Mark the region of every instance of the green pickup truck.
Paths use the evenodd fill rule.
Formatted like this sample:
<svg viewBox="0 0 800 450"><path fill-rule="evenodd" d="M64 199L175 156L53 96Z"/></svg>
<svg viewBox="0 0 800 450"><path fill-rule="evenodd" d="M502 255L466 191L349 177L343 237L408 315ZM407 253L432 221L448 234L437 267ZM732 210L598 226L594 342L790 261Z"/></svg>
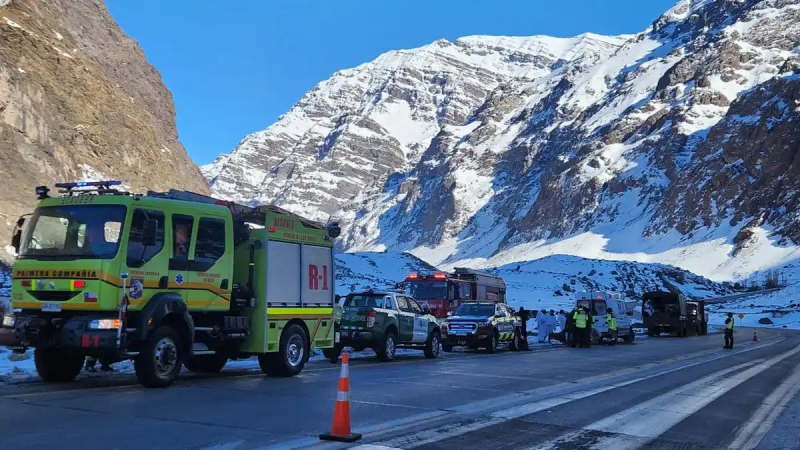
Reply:
<svg viewBox="0 0 800 450"><path fill-rule="evenodd" d="M349 294L343 299L341 320L338 325L339 340L333 350L325 353L331 362L337 362L343 347L350 347L357 351L362 351L367 348L373 348L380 361L390 361L394 358L396 349L403 348L424 350L425 357L436 358L440 355L441 334L438 322L428 309L423 307L412 297L399 293L375 291L370 291Z"/></svg>

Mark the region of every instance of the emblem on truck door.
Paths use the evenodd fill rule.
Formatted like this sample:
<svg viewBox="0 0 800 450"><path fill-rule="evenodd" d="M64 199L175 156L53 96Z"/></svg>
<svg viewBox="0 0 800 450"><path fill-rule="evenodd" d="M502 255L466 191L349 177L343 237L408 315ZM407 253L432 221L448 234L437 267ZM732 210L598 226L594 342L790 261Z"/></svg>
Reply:
<svg viewBox="0 0 800 450"><path fill-rule="evenodd" d="M176 284L181 285L183 282L184 278L182 274L180 273L179 273L175 276L175 280Z"/></svg>

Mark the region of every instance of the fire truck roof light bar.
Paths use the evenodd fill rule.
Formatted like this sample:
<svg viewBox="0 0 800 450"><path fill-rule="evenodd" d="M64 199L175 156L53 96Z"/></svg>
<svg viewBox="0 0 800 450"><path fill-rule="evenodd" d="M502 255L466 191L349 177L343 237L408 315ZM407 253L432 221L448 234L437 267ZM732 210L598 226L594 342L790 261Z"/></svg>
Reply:
<svg viewBox="0 0 800 450"><path fill-rule="evenodd" d="M79 187L106 187L113 186L122 185L122 182L118 180L107 180L103 181L81 181L75 182L59 183L55 184L55 187L65 189L71 189Z"/></svg>

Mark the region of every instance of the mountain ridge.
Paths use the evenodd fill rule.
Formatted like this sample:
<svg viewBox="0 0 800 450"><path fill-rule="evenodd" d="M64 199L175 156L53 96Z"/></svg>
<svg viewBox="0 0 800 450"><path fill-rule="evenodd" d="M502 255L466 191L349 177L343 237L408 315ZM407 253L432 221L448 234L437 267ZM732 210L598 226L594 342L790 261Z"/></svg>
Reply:
<svg viewBox="0 0 800 450"><path fill-rule="evenodd" d="M800 2L796 0L681 0L639 34L601 39L586 34L572 39L588 45L568 60L560 60L566 46L529 51L544 40L569 38L517 37L468 37L433 43L415 50L426 63L382 70L374 62L411 57L401 51L388 52L372 62L341 71L316 86L273 126L244 138L234 150L203 169L215 194L238 201L274 203L321 220L337 215L345 225L339 248L349 251L408 251L434 265L499 266L553 254L671 264L717 280L736 279L798 258L796 229L792 224L794 199L781 197L780 191L795 192L793 154L798 137L794 108L800 67ZM758 136L768 155L755 148L747 136Z"/></svg>

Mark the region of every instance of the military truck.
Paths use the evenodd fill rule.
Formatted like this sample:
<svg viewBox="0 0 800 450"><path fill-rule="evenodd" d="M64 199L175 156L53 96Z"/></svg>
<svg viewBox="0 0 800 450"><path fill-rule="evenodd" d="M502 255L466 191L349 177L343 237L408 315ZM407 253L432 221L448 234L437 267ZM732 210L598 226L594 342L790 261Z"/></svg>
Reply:
<svg viewBox="0 0 800 450"><path fill-rule="evenodd" d="M688 301L683 294L667 292L645 292L643 296L643 325L647 328L649 336L657 336L663 333L672 333L679 337L707 334L707 316L705 310L705 303L701 301Z"/></svg>
<svg viewBox="0 0 800 450"><path fill-rule="evenodd" d="M260 367L267 375L292 376L303 370L312 348L329 348L334 345L333 316L334 282L333 239L341 233L337 224L322 225L272 206L248 207L185 191L151 192L140 196L118 190L118 181L57 183L60 196L50 197L48 186L37 187L38 205L28 220L22 219L11 243L19 255L13 267L12 304L16 312L2 318L7 342L0 342L20 353L33 346L35 366L40 377L47 382L69 382L79 374L87 355L111 363L131 358L139 381L146 387L165 387L176 381L182 365L194 372L219 372L229 359L257 357Z"/></svg>
<svg viewBox="0 0 800 450"><path fill-rule="evenodd" d="M515 351L521 348L521 339L527 339L521 332L521 320L506 304L487 301L472 301L460 304L450 317L443 321L441 326L442 334L442 347L445 352L451 352L455 346L462 346L472 349L484 348L487 353L496 353L498 345L507 345L510 349Z"/></svg>
<svg viewBox="0 0 800 450"><path fill-rule="evenodd" d="M441 334L439 325L428 308L423 308L413 297L393 292L368 290L348 294L343 301L342 319L339 325L340 340L333 354L329 351L326 355L332 362L337 360L343 347L350 347L357 351L362 351L367 348L372 348L380 361L391 361L394 357L397 348L422 349L427 358L437 358L440 353Z"/></svg>

